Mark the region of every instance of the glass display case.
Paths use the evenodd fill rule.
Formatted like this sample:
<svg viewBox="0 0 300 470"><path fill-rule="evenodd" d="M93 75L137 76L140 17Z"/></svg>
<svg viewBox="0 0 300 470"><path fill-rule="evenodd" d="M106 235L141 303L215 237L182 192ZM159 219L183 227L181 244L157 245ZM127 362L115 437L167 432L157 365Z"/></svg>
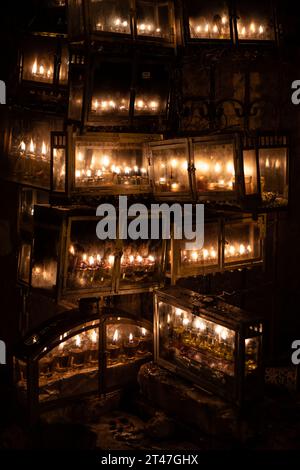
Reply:
<svg viewBox="0 0 300 470"><path fill-rule="evenodd" d="M204 243L202 247L195 245L191 247L191 241L186 239L176 240L172 238L168 264L169 268L167 274L171 279L174 285L179 278L204 275L214 272L222 272L228 270L247 268L248 269L255 266L263 266L264 260L264 242L266 234L266 216L262 214L255 220L248 214L241 215L221 216L212 218L207 216L205 219L204 234Z"/></svg>
<svg viewBox="0 0 300 470"><path fill-rule="evenodd" d="M21 402L29 407L28 412L31 420L37 419L39 412L46 407L93 394L104 394L110 391L129 386L136 383L138 370L143 363L151 360L153 348L152 326L149 322L137 319L124 312L117 309L104 308L101 313L101 320L98 314L91 314L87 320L78 310L72 310L50 320L35 331L26 336L18 347L14 357L14 372L18 395Z"/></svg>
<svg viewBox="0 0 300 470"><path fill-rule="evenodd" d="M52 133L51 188L53 194L58 193L67 195L92 194L146 194L151 192L148 161L144 147L146 142L155 138L160 139L160 135L106 133L88 133L78 137L70 130L68 135L61 133Z"/></svg>
<svg viewBox="0 0 300 470"><path fill-rule="evenodd" d="M161 285L163 277L163 255L164 245L161 240L144 240L130 241L118 239L99 240L96 232L97 226L103 218L94 216L93 208L60 207L36 206L35 215L34 241L30 265L31 269L30 282L32 288L57 300L68 300L75 303L81 298L129 293L148 292ZM111 222L116 225L116 234L118 234L118 219ZM21 260L21 264L26 262Z"/></svg>
<svg viewBox="0 0 300 470"><path fill-rule="evenodd" d="M69 74L70 78L69 85L69 97L68 112L68 116L71 121L80 122L83 118L83 100L85 87L87 86L86 71L86 59L85 54L78 52L71 51L70 55L70 59Z"/></svg>
<svg viewBox="0 0 300 470"><path fill-rule="evenodd" d="M43 189L50 189L50 132L58 130L62 127L62 121L51 116L36 114L38 113L25 113L23 114L12 114L10 120L6 133L5 158L6 163L5 173L8 179L30 186Z"/></svg>
<svg viewBox="0 0 300 470"><path fill-rule="evenodd" d="M245 1L237 0L237 33L239 41L270 41L275 39L275 26L273 0L268 0L262 2L258 0L251 0Z"/></svg>
<svg viewBox="0 0 300 470"><path fill-rule="evenodd" d="M228 2L223 0L213 0L208 3L204 2L196 2L192 0L188 0L186 3L186 7L189 26L189 35L190 39L205 40L231 40L231 27L232 29L231 20L229 14Z"/></svg>
<svg viewBox="0 0 300 470"><path fill-rule="evenodd" d="M224 398L240 406L245 402L261 397L263 384L262 346L263 334L263 323L261 318L212 297L206 297L186 289L173 287L155 292L155 360L162 366L188 379L199 386Z"/></svg>
<svg viewBox="0 0 300 470"><path fill-rule="evenodd" d="M178 198L191 199L193 196L192 192L191 177L189 172L190 162L188 151L188 143L186 139L180 140L174 140L152 143L150 144L151 172L151 176L154 193L156 197Z"/></svg>
<svg viewBox="0 0 300 470"><path fill-rule="evenodd" d="M228 135L207 136L163 141L149 144L149 148L151 171L151 178L155 196L161 198L173 198L176 192L176 198L183 199L191 199L206 202L210 201L223 203L233 201L246 206L253 198L259 202L258 171L256 153L246 153L241 146L241 138L239 134L226 134Z"/></svg>
<svg viewBox="0 0 300 470"><path fill-rule="evenodd" d="M21 187L19 194L19 216L18 218L19 230L23 231L32 232L33 228L34 216L34 209L35 205L40 204L49 204L49 194L48 192L25 187Z"/></svg>
<svg viewBox="0 0 300 470"><path fill-rule="evenodd" d="M163 66L162 64L144 63L139 62L137 65L137 80L135 90L134 110L134 114L136 117L141 116L155 116L160 115L162 116L166 114L169 88L169 69L168 65Z"/></svg>
<svg viewBox="0 0 300 470"><path fill-rule="evenodd" d="M173 1L165 0L160 1L156 0L90 0L83 2L79 0L69 2L69 13L70 21L69 34L72 39L83 37L84 33L89 35L91 39L101 41L114 41L119 40L151 42L156 42L168 45L174 45L174 12ZM83 19L80 23L76 16L81 16Z"/></svg>
<svg viewBox="0 0 300 470"><path fill-rule="evenodd" d="M132 78L132 64L129 62L123 61L125 62L104 62L95 67L93 77L91 97L89 105L89 115L88 120L91 122L95 122L103 120L119 118L129 119L130 98L130 94Z"/></svg>
<svg viewBox="0 0 300 470"><path fill-rule="evenodd" d="M165 119L167 114L167 104L169 99L170 79L170 66L169 62L162 63L162 61L155 63L147 58L135 57L131 57L131 60L112 59L96 63L94 67L90 81L90 89L88 103L87 123L91 125L119 125L128 126L132 119L145 117Z"/></svg>
<svg viewBox="0 0 300 470"><path fill-rule="evenodd" d="M62 39L53 37L47 37L34 35L23 40L22 46L20 66L20 80L22 84L29 86L66 86L68 82L69 54L67 45Z"/></svg>
<svg viewBox="0 0 300 470"><path fill-rule="evenodd" d="M289 154L289 140L287 135L264 134L266 135L260 135L258 144L260 179L262 198L264 204L274 204L280 206L284 206L288 204L289 184L288 160Z"/></svg>
<svg viewBox="0 0 300 470"><path fill-rule="evenodd" d="M237 200L241 194L242 188L238 188L238 180L237 176L238 170L238 150L235 136L230 137L220 136L217 138L201 138L192 140L193 156L195 172L195 182L198 199L203 200L210 198L222 200Z"/></svg>

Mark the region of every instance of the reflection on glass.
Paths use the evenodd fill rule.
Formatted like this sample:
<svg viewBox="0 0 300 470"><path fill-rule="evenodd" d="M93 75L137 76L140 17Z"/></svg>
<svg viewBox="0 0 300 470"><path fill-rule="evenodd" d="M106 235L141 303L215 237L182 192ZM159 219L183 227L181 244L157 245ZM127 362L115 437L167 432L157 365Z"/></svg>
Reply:
<svg viewBox="0 0 300 470"><path fill-rule="evenodd" d="M225 225L225 239L224 256L225 264L230 263L234 263L242 261L248 261L257 259L261 257L260 229L257 222L252 221L240 223L230 222Z"/></svg>
<svg viewBox="0 0 300 470"><path fill-rule="evenodd" d="M109 288L112 283L112 275L115 259L115 242L110 240L106 241L101 241L97 238L95 229L96 225L95 221L88 220L72 221L70 243L68 251L68 264L67 289L95 289L103 287Z"/></svg>
<svg viewBox="0 0 300 470"><path fill-rule="evenodd" d="M200 249L195 248L191 249L187 249L188 243L192 242L182 241L181 244L180 253L180 257L181 269L186 270L192 271L198 268L204 267L215 266L219 264L218 240L219 234L219 228L217 224L205 224L204 235L204 246Z"/></svg>
<svg viewBox="0 0 300 470"><path fill-rule="evenodd" d="M99 338L99 331L95 324L95 328L89 328L69 338L70 331L65 333L59 337L59 344L44 355L38 362L39 370L39 397L41 401L50 400L81 393L97 390L98 382L97 378L98 374Z"/></svg>
<svg viewBox="0 0 300 470"><path fill-rule="evenodd" d="M248 338L245 341L245 371L246 375L249 375L258 369L259 365L259 361L261 346L261 336L258 337Z"/></svg>
<svg viewBox="0 0 300 470"><path fill-rule="evenodd" d="M138 65L137 76L136 93L134 107L134 112L136 116L149 115L157 115L165 112L166 108L168 88L169 78L169 74L167 68L162 65L147 63L142 63Z"/></svg>
<svg viewBox="0 0 300 470"><path fill-rule="evenodd" d="M167 3L163 2L138 0L137 3L137 32L138 36L149 37L168 38L170 34L169 15L169 8Z"/></svg>
<svg viewBox="0 0 300 470"><path fill-rule="evenodd" d="M12 129L12 134L9 153L10 159L11 173L13 177L20 181L28 182L37 186L48 188L50 184L50 132L60 127L60 123L52 121L30 120L20 120L16 120Z"/></svg>
<svg viewBox="0 0 300 470"><path fill-rule="evenodd" d="M75 181L76 187L100 187L123 186L125 190L127 186L135 185L134 186L148 185L148 171L143 165L142 146L131 144L117 145L106 143L86 143L76 145L76 160Z"/></svg>
<svg viewBox="0 0 300 470"><path fill-rule="evenodd" d="M53 229L49 229L42 227L36 227L35 232L34 249L33 256L32 277L31 281L32 287L51 290L56 286L57 274L58 244L59 246L59 232Z"/></svg>
<svg viewBox="0 0 300 470"><path fill-rule="evenodd" d="M161 241L154 241L156 240L146 241L141 240L126 242L124 243L123 252L121 259L121 263L120 286L133 285L139 287L141 283L151 283L156 282L160 279L161 261Z"/></svg>
<svg viewBox="0 0 300 470"><path fill-rule="evenodd" d="M150 358L152 351L152 335L149 330L132 324L120 323L107 324L107 334L106 343L107 361L108 367L111 367L123 364L134 362L149 356Z"/></svg>
<svg viewBox="0 0 300 470"><path fill-rule="evenodd" d="M53 151L53 187L54 191L64 191L65 189L65 184L66 166L65 149L60 149L54 148Z"/></svg>
<svg viewBox="0 0 300 470"><path fill-rule="evenodd" d="M90 0L90 15L92 22L92 28L93 32L107 32L121 34L130 34L130 0Z"/></svg>
<svg viewBox="0 0 300 470"><path fill-rule="evenodd" d="M153 148L152 151L154 170L154 181L155 187L158 192L170 192L174 193L183 192L189 192L188 160L187 150L185 145L181 146L179 145L173 146L169 146L164 148Z"/></svg>
<svg viewBox="0 0 300 470"><path fill-rule="evenodd" d="M237 22L238 36L240 40L253 40L257 41L264 40L274 40L274 30L272 6L272 2L269 0L262 2L258 0L248 0L248 2L238 2L238 17Z"/></svg>
<svg viewBox="0 0 300 470"><path fill-rule="evenodd" d="M193 0L189 0L188 2L189 25L191 38L198 39L213 39L215 40L230 39L230 27L227 2L220 0L213 0L208 3L202 2L194 2Z"/></svg>
<svg viewBox="0 0 300 470"><path fill-rule="evenodd" d="M106 115L127 116L129 112L131 80L131 65L128 63L113 63L105 62L95 69L94 76L92 99L90 105L91 118L104 116Z"/></svg>
<svg viewBox="0 0 300 470"><path fill-rule="evenodd" d="M233 191L235 188L235 178L234 153L233 144L194 143L194 154L196 174L196 186L198 192L217 191Z"/></svg>
<svg viewBox="0 0 300 470"><path fill-rule="evenodd" d="M257 183L257 171L256 154L255 150L244 150L243 153L244 170L245 186L245 191L246 195L251 194L256 194L258 190Z"/></svg>
<svg viewBox="0 0 300 470"><path fill-rule="evenodd" d="M279 203L286 203L288 195L287 176L287 148L266 148L259 150L259 159L261 183L261 188L263 200L268 201L275 201Z"/></svg>
<svg viewBox="0 0 300 470"><path fill-rule="evenodd" d="M201 374L202 379L215 381L225 385L234 375L235 353L235 332L225 327L200 317L189 312L164 303L159 301L159 353L161 358L179 367L183 367L192 373Z"/></svg>
<svg viewBox="0 0 300 470"><path fill-rule="evenodd" d="M30 273L30 266L31 248L31 244L27 243L22 243L21 250L20 249L19 267L19 271L18 275L19 279L20 280L24 282L29 283Z"/></svg>

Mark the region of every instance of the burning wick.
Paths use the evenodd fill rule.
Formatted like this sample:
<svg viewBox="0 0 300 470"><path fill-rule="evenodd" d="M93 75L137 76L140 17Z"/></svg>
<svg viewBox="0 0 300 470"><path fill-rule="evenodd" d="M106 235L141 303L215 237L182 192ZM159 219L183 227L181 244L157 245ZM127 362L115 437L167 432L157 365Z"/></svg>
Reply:
<svg viewBox="0 0 300 470"><path fill-rule="evenodd" d="M118 342L119 338L119 332L117 328L114 333L112 342L115 344Z"/></svg>
<svg viewBox="0 0 300 470"><path fill-rule="evenodd" d="M133 335L131 332L129 335L129 343L133 343Z"/></svg>

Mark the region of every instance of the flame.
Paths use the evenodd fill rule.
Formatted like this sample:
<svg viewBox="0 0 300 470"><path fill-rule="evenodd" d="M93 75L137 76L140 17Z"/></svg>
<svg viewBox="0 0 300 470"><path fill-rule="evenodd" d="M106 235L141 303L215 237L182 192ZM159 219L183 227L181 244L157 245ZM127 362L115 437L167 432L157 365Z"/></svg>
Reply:
<svg viewBox="0 0 300 470"><path fill-rule="evenodd" d="M101 162L104 167L108 167L110 162L110 158L108 156L104 155L101 160Z"/></svg>
<svg viewBox="0 0 300 470"><path fill-rule="evenodd" d="M90 266L93 266L95 264L95 260L93 256L90 256L89 258L89 262Z"/></svg>
<svg viewBox="0 0 300 470"><path fill-rule="evenodd" d="M95 330L93 330L90 336L91 337L91 341L94 343L98 342L97 341L97 331Z"/></svg>
<svg viewBox="0 0 300 470"><path fill-rule="evenodd" d="M75 343L77 347L81 347L81 339L80 335L77 335L75 341Z"/></svg>
<svg viewBox="0 0 300 470"><path fill-rule="evenodd" d="M114 255L109 255L108 260L108 264L109 262L110 266L113 266L114 265L114 261L115 259Z"/></svg>
<svg viewBox="0 0 300 470"><path fill-rule="evenodd" d="M131 332L129 335L129 342L133 342L133 335Z"/></svg>
<svg viewBox="0 0 300 470"><path fill-rule="evenodd" d="M40 65L39 69L39 73L40 75L44 75L45 71L44 66L42 65Z"/></svg>
<svg viewBox="0 0 300 470"><path fill-rule="evenodd" d="M146 336L146 333L147 331L143 326L141 330L142 336Z"/></svg>
<svg viewBox="0 0 300 470"><path fill-rule="evenodd" d="M187 326L190 322L191 321L187 318L184 318L182 323L183 323L184 326Z"/></svg>
<svg viewBox="0 0 300 470"><path fill-rule="evenodd" d="M35 148L34 145L32 138L31 138L30 142L29 151L32 153L34 153Z"/></svg>
<svg viewBox="0 0 300 470"><path fill-rule="evenodd" d="M41 151L42 155L46 155L47 151L45 142L43 140L42 145L42 150Z"/></svg>
<svg viewBox="0 0 300 470"><path fill-rule="evenodd" d="M73 245L71 245L69 249L70 254L75 255L75 249Z"/></svg>
<svg viewBox="0 0 300 470"><path fill-rule="evenodd" d="M23 141L21 141L20 146L20 150L23 152L25 152L26 148L25 142Z"/></svg>
<svg viewBox="0 0 300 470"><path fill-rule="evenodd" d="M116 342L114 343L118 342L120 336L119 333L118 329L116 329L113 336L113 342Z"/></svg>
<svg viewBox="0 0 300 470"><path fill-rule="evenodd" d="M218 28L217 25L214 25L213 28L213 32L216 33L218 32Z"/></svg>
<svg viewBox="0 0 300 470"><path fill-rule="evenodd" d="M255 23L251 23L250 26L250 31L253 33L257 32L256 31Z"/></svg>
<svg viewBox="0 0 300 470"><path fill-rule="evenodd" d="M206 327L204 323L204 322L199 319L196 319L194 323L195 328L200 330L203 331L207 328Z"/></svg>
<svg viewBox="0 0 300 470"><path fill-rule="evenodd" d="M35 59L35 60L32 67L32 74L36 74L37 72L37 59Z"/></svg>
<svg viewBox="0 0 300 470"><path fill-rule="evenodd" d="M261 24L259 27L259 33L262 34L263 34L264 30L263 26Z"/></svg>

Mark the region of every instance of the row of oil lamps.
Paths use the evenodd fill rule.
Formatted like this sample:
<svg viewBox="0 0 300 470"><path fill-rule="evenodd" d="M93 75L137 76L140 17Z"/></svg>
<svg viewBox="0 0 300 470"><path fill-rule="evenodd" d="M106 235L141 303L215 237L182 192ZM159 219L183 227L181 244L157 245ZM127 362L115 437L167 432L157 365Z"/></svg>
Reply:
<svg viewBox="0 0 300 470"><path fill-rule="evenodd" d="M108 99L96 98L92 100L92 112L96 114L108 113L123 112L129 112L129 100L125 98L116 99L106 98ZM154 99L137 98L135 101L135 110L138 112L150 112L154 113L159 111L160 105L159 101Z"/></svg>
<svg viewBox="0 0 300 470"><path fill-rule="evenodd" d="M79 334L74 339L63 341L67 334L60 336L61 343L52 351L44 356L39 362L39 370L41 375L48 375L54 372L65 372L69 369L88 367L96 367L99 359L98 334L97 330L94 329L84 334ZM108 336L106 348L108 364L109 365L141 357L151 350L151 337L145 328L141 328L141 334L137 336L130 332L128 336L124 336L117 327L110 339Z"/></svg>
<svg viewBox="0 0 300 470"><path fill-rule="evenodd" d="M198 251L194 250L192 251L188 251L184 250L182 253L182 264L193 264L209 262L213 261L217 261L218 257L218 250L214 247L209 248L211 249L204 248ZM250 244L246 245L246 244L235 242L237 243L232 243L225 246L224 253L225 258L238 259L242 259L247 258L252 256L252 248Z"/></svg>
<svg viewBox="0 0 300 470"><path fill-rule="evenodd" d="M126 34L130 34L130 24L128 20L123 18L117 17L111 21L109 25L105 24L101 19L96 22L96 31L107 31ZM161 37L162 31L160 27L156 27L153 23L149 22L143 22L137 24L137 33L140 35L154 36Z"/></svg>

